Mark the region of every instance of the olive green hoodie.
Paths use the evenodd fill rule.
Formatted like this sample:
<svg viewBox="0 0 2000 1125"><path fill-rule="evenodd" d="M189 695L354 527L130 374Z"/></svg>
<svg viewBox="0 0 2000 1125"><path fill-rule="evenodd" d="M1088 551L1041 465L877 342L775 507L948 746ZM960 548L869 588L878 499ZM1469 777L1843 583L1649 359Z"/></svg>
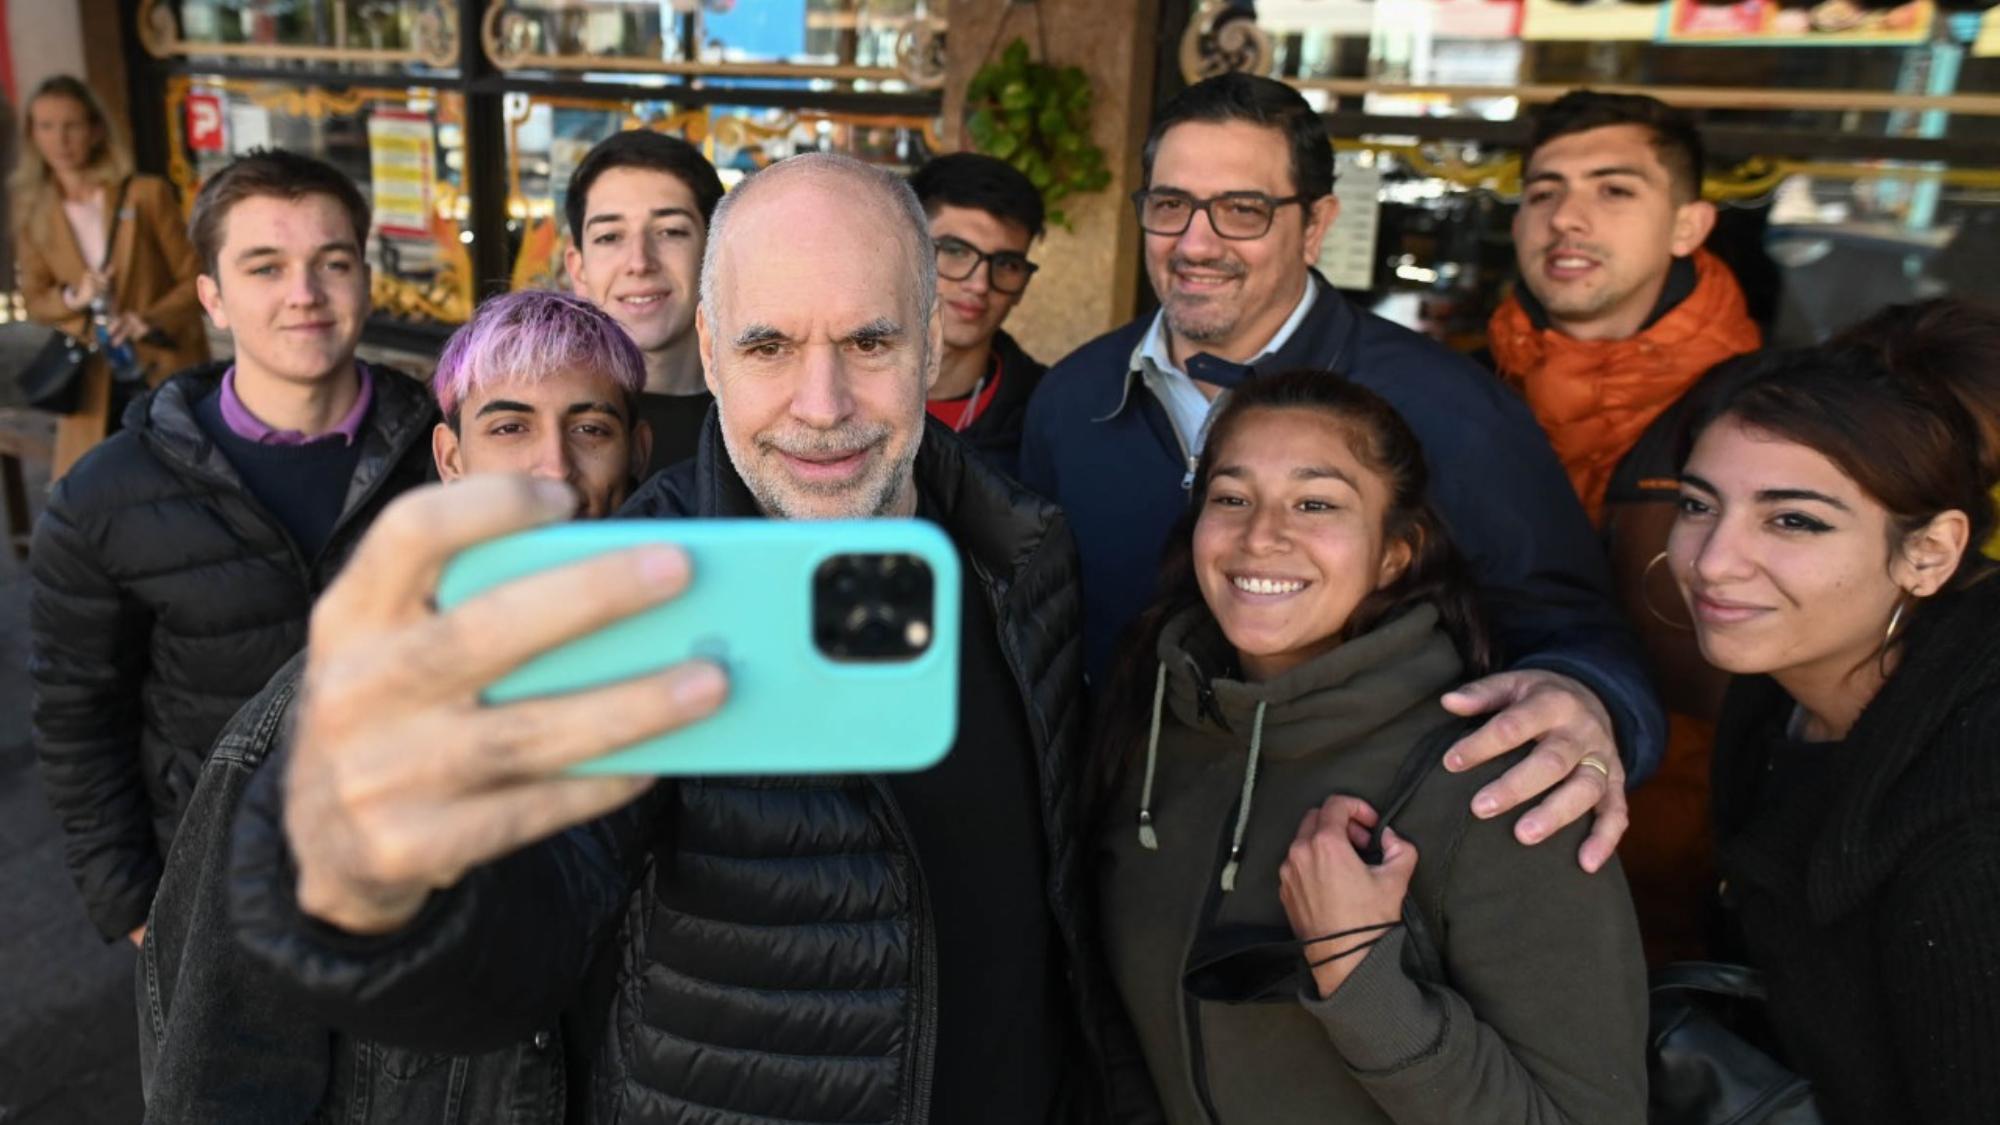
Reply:
<svg viewBox="0 0 2000 1125"><path fill-rule="evenodd" d="M1644 1045L1647 1017L1644 969L1632 906L1619 868L1586 875L1574 859L1588 824L1577 824L1532 849L1512 840L1512 816L1481 822L1468 812L1473 793L1514 758L1465 774L1430 770L1393 824L1419 851L1403 921L1371 950L1332 997L1320 1000L1306 977L1273 1003L1226 1003L1195 999L1182 985L1196 941L1251 926L1290 935L1278 894L1278 869L1305 813L1336 792L1359 796L1381 810L1399 769L1425 737L1457 722L1436 701L1462 679L1462 662L1427 603L1274 679L1253 684L1218 677L1235 659L1209 615L1200 607L1171 621L1161 637L1156 752L1128 773L1099 843L1106 949L1170 1121L1180 1125L1568 1123L1572 1125L1640 1125L1645 1115ZM1240 836L1240 858L1226 879L1233 840Z"/></svg>

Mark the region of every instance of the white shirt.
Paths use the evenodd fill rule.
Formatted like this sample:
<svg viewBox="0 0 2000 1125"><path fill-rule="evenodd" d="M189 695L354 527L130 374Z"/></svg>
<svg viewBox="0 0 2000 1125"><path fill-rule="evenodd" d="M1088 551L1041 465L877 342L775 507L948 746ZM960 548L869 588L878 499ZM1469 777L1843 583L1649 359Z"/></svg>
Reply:
<svg viewBox="0 0 2000 1125"><path fill-rule="evenodd" d="M1221 397L1210 400L1187 373L1171 359L1168 343L1168 334L1162 309L1132 355L1130 370L1138 371L1147 387L1164 406L1190 459L1200 456L1207 418ZM1249 364L1254 365L1281 349L1301 326L1315 302L1317 285L1308 274L1302 297L1288 318Z"/></svg>

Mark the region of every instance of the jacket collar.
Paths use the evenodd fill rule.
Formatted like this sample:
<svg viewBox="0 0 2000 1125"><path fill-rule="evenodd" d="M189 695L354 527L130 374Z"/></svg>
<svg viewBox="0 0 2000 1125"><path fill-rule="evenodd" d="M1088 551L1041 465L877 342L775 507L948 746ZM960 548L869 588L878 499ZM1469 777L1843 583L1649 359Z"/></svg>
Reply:
<svg viewBox="0 0 2000 1125"><path fill-rule="evenodd" d="M1181 724L1197 728L1207 724L1245 738L1258 707L1265 707L1263 753L1274 758L1297 757L1334 750L1350 744L1420 706L1430 705L1463 677L1463 663L1432 605L1419 603L1367 632L1277 677L1264 681L1245 681L1235 669L1235 656L1205 606L1194 606L1171 619L1161 634L1156 653L1167 671L1166 704Z"/></svg>
<svg viewBox="0 0 2000 1125"><path fill-rule="evenodd" d="M199 423L195 407L205 396L219 391L221 378L232 362L223 360L198 365L174 376L153 391L131 403L123 417L124 426L134 431L163 462L180 471L235 492L246 488L240 476ZM359 461L343 504L343 513L371 490L381 477L393 471L414 445L426 438L437 418L435 408L424 385L392 368L371 364L375 377L375 400L362 426Z"/></svg>
<svg viewBox="0 0 2000 1125"><path fill-rule="evenodd" d="M1668 275L1654 307L1638 331L1642 333L1651 328L1694 293L1700 280L1694 255L1671 259ZM1513 293L1533 327L1538 330L1547 330L1551 325L1546 310L1528 287L1517 278L1513 288Z"/></svg>
<svg viewBox="0 0 2000 1125"><path fill-rule="evenodd" d="M1360 319L1350 302L1315 269L1308 272L1316 295L1304 320L1278 350L1247 365L1236 364L1202 352L1189 357L1186 370L1189 377L1227 387L1234 386L1259 375L1306 367L1328 367L1343 373L1352 363L1354 345ZM1154 318L1143 318L1125 329L1130 334L1124 378L1106 386L1106 394L1092 406L1091 421L1106 422L1122 413L1131 399L1131 387L1144 381L1140 355Z"/></svg>

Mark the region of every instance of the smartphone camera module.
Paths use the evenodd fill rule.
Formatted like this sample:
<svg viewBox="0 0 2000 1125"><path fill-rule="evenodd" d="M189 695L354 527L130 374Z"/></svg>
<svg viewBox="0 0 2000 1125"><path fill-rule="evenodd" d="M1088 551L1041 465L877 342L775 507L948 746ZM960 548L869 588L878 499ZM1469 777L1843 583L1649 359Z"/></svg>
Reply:
<svg viewBox="0 0 2000 1125"><path fill-rule="evenodd" d="M817 648L830 659L843 662L909 661L928 649L933 635L934 576L928 564L915 555L899 554L842 554L829 558L815 570L813 596L814 637Z"/></svg>

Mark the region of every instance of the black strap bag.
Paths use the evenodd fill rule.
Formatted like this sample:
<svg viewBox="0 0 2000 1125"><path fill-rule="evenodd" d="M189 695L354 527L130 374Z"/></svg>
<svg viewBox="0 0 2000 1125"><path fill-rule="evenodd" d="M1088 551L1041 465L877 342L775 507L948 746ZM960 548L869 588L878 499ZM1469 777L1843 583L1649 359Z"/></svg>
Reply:
<svg viewBox="0 0 2000 1125"><path fill-rule="evenodd" d="M37 409L60 414L74 413L81 405L84 365L96 348L57 329L16 377L27 405ZM104 258L99 267L100 271L108 266L120 225L127 184L122 182L114 196L106 233Z"/></svg>
<svg viewBox="0 0 2000 1125"><path fill-rule="evenodd" d="M1680 962L1651 973L1648 1052L1650 1125L1824 1125L1807 1082L1758 1045L1762 1032L1764 992L1759 973L1747 966L1708 962Z"/></svg>

